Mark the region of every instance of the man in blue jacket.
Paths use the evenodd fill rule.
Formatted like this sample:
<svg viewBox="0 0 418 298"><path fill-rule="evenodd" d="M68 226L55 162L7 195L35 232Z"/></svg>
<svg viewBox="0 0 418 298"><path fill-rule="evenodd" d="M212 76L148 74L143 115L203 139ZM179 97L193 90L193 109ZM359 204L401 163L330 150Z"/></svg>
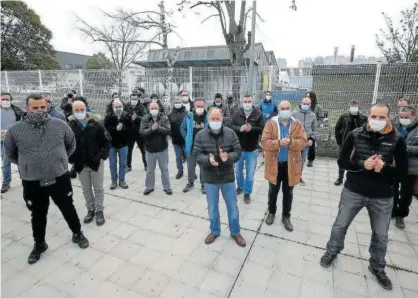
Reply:
<svg viewBox="0 0 418 298"><path fill-rule="evenodd" d="M275 103L275 102L272 101L272 95L271 91L266 91L265 93L265 97L259 105L259 108L262 113L264 123L266 123L272 117L277 115L278 113L277 107Z"/></svg>

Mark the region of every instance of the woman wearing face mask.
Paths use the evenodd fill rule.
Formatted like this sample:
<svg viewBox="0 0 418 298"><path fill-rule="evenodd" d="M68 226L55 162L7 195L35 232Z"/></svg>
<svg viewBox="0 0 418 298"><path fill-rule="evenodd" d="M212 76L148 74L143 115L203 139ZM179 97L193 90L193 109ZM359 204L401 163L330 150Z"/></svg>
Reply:
<svg viewBox="0 0 418 298"><path fill-rule="evenodd" d="M190 98L187 91L186 90L182 90L179 94L182 101L182 103L187 112L189 112L193 110L194 108L194 104L192 100Z"/></svg>
<svg viewBox="0 0 418 298"><path fill-rule="evenodd" d="M152 94L150 97L150 102L148 103L157 103L159 107L159 113L164 114L165 114L165 111L164 106L159 99L157 94Z"/></svg>
<svg viewBox="0 0 418 298"><path fill-rule="evenodd" d="M317 123L318 127L323 127L323 122L325 117L324 114L322 107L318 104L317 99L316 93L312 91L308 92L307 92L305 96L310 98L311 100L311 110L315 115L317 119ZM313 162L315 159L315 140L312 145L312 146L309 147L307 159L308 159L308 165L307 163L308 168L313 166Z"/></svg>

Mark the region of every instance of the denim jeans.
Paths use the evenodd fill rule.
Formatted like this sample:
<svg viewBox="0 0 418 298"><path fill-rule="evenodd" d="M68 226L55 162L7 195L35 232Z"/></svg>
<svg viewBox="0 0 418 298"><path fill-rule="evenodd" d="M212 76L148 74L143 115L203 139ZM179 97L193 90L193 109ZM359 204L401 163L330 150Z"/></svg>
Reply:
<svg viewBox="0 0 418 298"><path fill-rule="evenodd" d="M236 164L236 175L237 187L244 190L244 194L251 194L253 189L254 176L257 164L258 149L254 151L242 151L240 158ZM243 168L245 163L246 170L245 179L244 178Z"/></svg>
<svg viewBox="0 0 418 298"><path fill-rule="evenodd" d="M188 183L194 184L194 182L196 179L196 172L197 160L196 156L195 156L191 154L187 159L188 177ZM201 180L201 171L200 173L200 182ZM201 185L203 189L203 185L201 181Z"/></svg>
<svg viewBox="0 0 418 298"><path fill-rule="evenodd" d="M2 183L5 184L10 184L11 182L11 163L10 161L6 156L4 151L3 142L2 140L0 149L1 151L2 169L3 180Z"/></svg>
<svg viewBox="0 0 418 298"><path fill-rule="evenodd" d="M363 207L367 208L369 214L372 232L371 242L369 247L370 259L370 264L372 268L378 270L383 269L386 265L385 256L387 251L388 241L388 232L394 200L391 198L375 198L371 199L365 196L352 192L344 187L341 194L338 214L333 225L330 239L327 244L327 251L333 254L338 254L344 247L344 243L346 232L352 221L358 213Z"/></svg>
<svg viewBox="0 0 418 298"><path fill-rule="evenodd" d="M175 144L173 144L174 149L176 158L176 164L178 173L183 173L183 162L184 150L184 146L180 146Z"/></svg>
<svg viewBox="0 0 418 298"><path fill-rule="evenodd" d="M126 147L118 148L112 147L110 148L109 157L109 163L111 175L111 178L112 182L117 182L118 179L117 160L119 156L119 181L125 181L125 177L127 160L128 150L128 146L124 146Z"/></svg>
<svg viewBox="0 0 418 298"><path fill-rule="evenodd" d="M235 185L234 181L229 183L217 184L213 184L205 183L204 186L206 193L207 200L208 206L208 211L210 222L210 230L212 234L216 235L220 235L220 228L219 201L219 191L221 191L226 204L228 217L229 227L230 232L233 237L240 234L239 216L239 212L237 204L237 199Z"/></svg>
<svg viewBox="0 0 418 298"><path fill-rule="evenodd" d="M305 147L301 152L302 158L302 171L304 166L304 165L306 161L309 150L309 147Z"/></svg>

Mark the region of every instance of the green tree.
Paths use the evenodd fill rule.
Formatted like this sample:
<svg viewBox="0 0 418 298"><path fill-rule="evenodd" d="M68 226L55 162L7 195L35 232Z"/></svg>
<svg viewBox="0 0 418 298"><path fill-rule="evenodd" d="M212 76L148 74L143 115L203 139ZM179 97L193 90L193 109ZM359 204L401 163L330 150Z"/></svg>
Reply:
<svg viewBox="0 0 418 298"><path fill-rule="evenodd" d="M50 42L52 35L51 31L44 26L39 17L34 10L30 9L26 3L19 1L1 1L1 70L23 70L46 69L59 69L59 65L55 58L55 52Z"/></svg>
<svg viewBox="0 0 418 298"><path fill-rule="evenodd" d="M404 62L418 62L418 2L415 2L412 8L401 11L401 18L398 24L395 25L390 17L386 13L382 13L386 23L387 28L386 30L380 29L380 35L376 35L376 39L377 45L380 49L389 63Z"/></svg>
<svg viewBox="0 0 418 298"><path fill-rule="evenodd" d="M104 53L100 52L97 53L87 59L86 65L86 69L109 69L113 68L113 64L110 59L106 57Z"/></svg>

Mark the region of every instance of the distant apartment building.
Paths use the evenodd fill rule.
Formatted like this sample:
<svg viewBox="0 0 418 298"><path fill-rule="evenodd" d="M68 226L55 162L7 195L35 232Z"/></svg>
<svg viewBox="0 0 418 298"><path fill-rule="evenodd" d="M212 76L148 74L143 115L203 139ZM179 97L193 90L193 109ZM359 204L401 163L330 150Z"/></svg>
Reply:
<svg viewBox="0 0 418 298"><path fill-rule="evenodd" d="M84 69L86 65L87 59L91 56L61 51L57 51L55 55L56 59L59 64L61 69L63 70L78 69Z"/></svg>

